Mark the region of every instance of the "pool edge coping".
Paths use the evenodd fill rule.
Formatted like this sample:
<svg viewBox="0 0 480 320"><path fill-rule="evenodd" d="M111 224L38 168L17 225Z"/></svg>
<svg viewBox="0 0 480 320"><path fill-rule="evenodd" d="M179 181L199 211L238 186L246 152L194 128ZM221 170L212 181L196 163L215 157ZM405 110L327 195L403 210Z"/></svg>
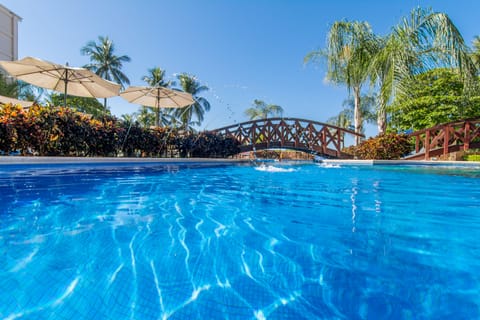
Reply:
<svg viewBox="0 0 480 320"><path fill-rule="evenodd" d="M441 166L480 166L480 162L474 161L439 161L429 160L431 161L423 160L361 160L352 160L330 159L325 159L320 161L320 163L342 165L418 165Z"/></svg>
<svg viewBox="0 0 480 320"><path fill-rule="evenodd" d="M97 164L136 163L140 164L145 163L171 164L192 163L242 163L247 162L250 160L238 159L214 158L140 158L118 157L41 157L19 156L0 156L0 165L40 164Z"/></svg>
<svg viewBox="0 0 480 320"><path fill-rule="evenodd" d="M206 158L141 158L119 157L62 157L54 156L50 157L20 156L0 156L0 165L45 164L126 164L130 163L143 164L150 164L154 163L163 164L197 164L201 163L218 164L231 164L248 163L253 160L249 159ZM334 159L323 159L317 162L319 163L341 165L412 165L451 166L480 166L480 162L476 161L454 161L400 160L356 160Z"/></svg>

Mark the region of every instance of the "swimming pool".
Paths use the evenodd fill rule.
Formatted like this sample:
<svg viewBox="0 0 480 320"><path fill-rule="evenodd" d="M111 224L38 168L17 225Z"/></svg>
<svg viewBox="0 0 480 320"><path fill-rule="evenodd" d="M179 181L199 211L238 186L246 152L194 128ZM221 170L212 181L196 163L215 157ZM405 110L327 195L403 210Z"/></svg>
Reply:
<svg viewBox="0 0 480 320"><path fill-rule="evenodd" d="M466 168L411 166L346 166L311 164L257 167L246 165L212 165L208 167L170 164L72 165L0 165L0 318L5 319L471 319L480 318L480 168Z"/></svg>

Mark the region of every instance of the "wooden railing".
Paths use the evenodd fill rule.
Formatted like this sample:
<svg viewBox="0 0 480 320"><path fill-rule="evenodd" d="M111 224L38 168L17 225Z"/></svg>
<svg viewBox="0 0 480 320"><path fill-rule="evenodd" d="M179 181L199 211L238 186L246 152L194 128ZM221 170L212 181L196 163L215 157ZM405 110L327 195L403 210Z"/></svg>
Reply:
<svg viewBox="0 0 480 320"><path fill-rule="evenodd" d="M278 148L298 150L325 156L337 158L349 158L351 157L341 151L345 145L345 135L365 137L350 130L315 121L295 118L267 118L269 119L254 120L232 125L225 127L213 130L211 132L234 138L240 143L240 148L241 152Z"/></svg>
<svg viewBox="0 0 480 320"><path fill-rule="evenodd" d="M466 119L468 120L457 121L440 125L430 128L414 132L409 135L415 139L415 154L414 154L405 158L407 159L412 160L429 160L433 157L441 156L445 156L449 153L474 148L480 148L480 119Z"/></svg>

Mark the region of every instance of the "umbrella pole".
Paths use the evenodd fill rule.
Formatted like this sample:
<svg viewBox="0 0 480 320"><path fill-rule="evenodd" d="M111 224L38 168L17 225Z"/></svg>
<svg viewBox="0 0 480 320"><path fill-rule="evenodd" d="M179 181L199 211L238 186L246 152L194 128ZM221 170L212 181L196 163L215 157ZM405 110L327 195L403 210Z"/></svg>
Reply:
<svg viewBox="0 0 480 320"><path fill-rule="evenodd" d="M67 101L67 90L66 88L67 82L65 82L65 86L64 97L64 107L66 107Z"/></svg>
<svg viewBox="0 0 480 320"><path fill-rule="evenodd" d="M160 89L158 89L156 100L156 126L159 127L160 127L160 102L159 104L160 96Z"/></svg>
<svg viewBox="0 0 480 320"><path fill-rule="evenodd" d="M68 77L68 71L69 70L65 69L65 78L64 83L65 81L64 96L64 107L67 107L67 93ZM68 62L66 65L68 66Z"/></svg>

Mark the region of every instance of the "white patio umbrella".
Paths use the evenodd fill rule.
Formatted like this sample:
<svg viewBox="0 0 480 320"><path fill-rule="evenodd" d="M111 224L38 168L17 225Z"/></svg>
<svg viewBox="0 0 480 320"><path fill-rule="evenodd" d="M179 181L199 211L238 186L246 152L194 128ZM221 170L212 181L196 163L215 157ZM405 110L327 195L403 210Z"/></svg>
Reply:
<svg viewBox="0 0 480 320"><path fill-rule="evenodd" d="M20 105L25 108L27 108L33 105L34 102L30 101L26 101L0 95L0 104L9 104L9 103L13 105Z"/></svg>
<svg viewBox="0 0 480 320"><path fill-rule="evenodd" d="M188 93L170 89L160 86L147 87L143 86L131 86L119 95L124 98L124 99L132 103L153 107L156 109L156 126L159 126L159 122L160 108L182 108L194 104L194 100L191 94Z"/></svg>
<svg viewBox="0 0 480 320"><path fill-rule="evenodd" d="M31 57L27 57L16 61L0 61L0 66L12 76L36 86L64 93L65 97L64 100L65 106L67 94L84 97L102 98L106 98L119 95L120 85L103 79L88 69L72 67L58 64Z"/></svg>

